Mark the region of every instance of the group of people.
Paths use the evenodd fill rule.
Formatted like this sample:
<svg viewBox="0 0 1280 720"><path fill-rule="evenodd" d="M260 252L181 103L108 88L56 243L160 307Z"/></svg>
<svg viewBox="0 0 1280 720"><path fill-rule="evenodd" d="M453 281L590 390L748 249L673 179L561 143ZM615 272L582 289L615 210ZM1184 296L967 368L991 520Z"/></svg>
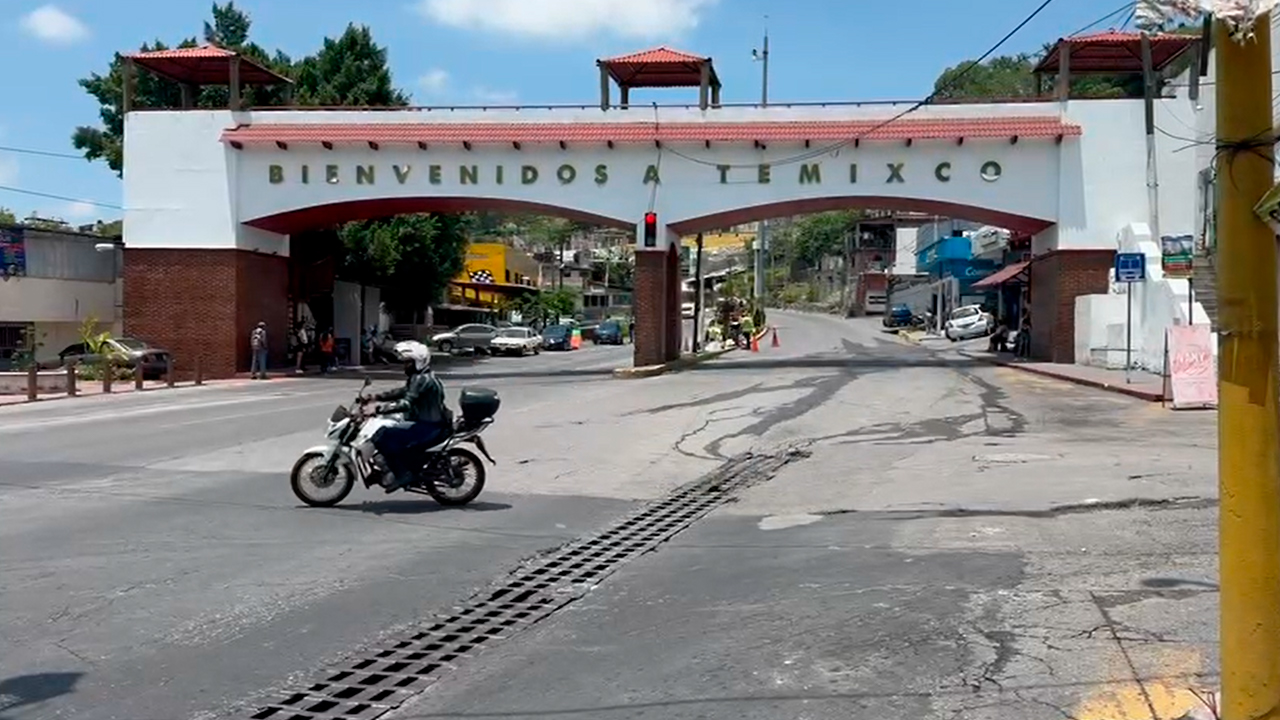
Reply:
<svg viewBox="0 0 1280 720"><path fill-rule="evenodd" d="M288 356L295 360L295 373L304 373L308 357L314 357L323 374L337 367L335 348L335 337L332 327L317 335L313 328L302 322L296 322L289 337ZM259 321L251 333L250 338L251 361L250 366L251 379L266 379L269 359L269 341L266 321Z"/></svg>
<svg viewBox="0 0 1280 720"><path fill-rule="evenodd" d="M996 327L989 340L988 351L993 352L1011 352L1018 358L1030 358L1031 318L1030 309L1022 311L1016 334L1012 331L1008 317L1003 316L997 320ZM1014 334L1013 347L1009 348L1009 338L1010 334Z"/></svg>

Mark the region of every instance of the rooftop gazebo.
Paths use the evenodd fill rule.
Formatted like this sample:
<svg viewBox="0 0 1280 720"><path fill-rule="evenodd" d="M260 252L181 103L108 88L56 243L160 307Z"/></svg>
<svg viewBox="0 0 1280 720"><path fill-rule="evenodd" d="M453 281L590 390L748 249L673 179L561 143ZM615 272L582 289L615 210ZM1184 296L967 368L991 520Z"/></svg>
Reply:
<svg viewBox="0 0 1280 720"><path fill-rule="evenodd" d="M631 89L645 87L657 88L696 87L700 88L699 107L719 106L721 85L710 57L703 57L661 46L650 50L597 61L601 80L601 108L606 110L611 106L610 93L610 79L617 83L620 90L620 107L625 108L629 106Z"/></svg>
<svg viewBox="0 0 1280 720"><path fill-rule="evenodd" d="M193 109L200 87L209 85L229 87L229 107L233 110L242 110L242 88L247 85L271 86L283 84L292 88L291 80L236 52L212 45L135 53L124 55L124 75L123 108L125 112L132 111L137 67L143 68L158 76L177 83L182 90L181 108Z"/></svg>
<svg viewBox="0 0 1280 720"><path fill-rule="evenodd" d="M1199 49L1201 38L1195 35L1160 33L1152 34L1110 30L1102 32L1059 39L1032 71L1040 87L1040 79L1050 75L1055 76L1056 84L1054 94L1057 100L1068 100L1071 76L1076 75L1094 74L1117 75L1143 75L1147 73L1160 73L1186 52ZM1193 85L1200 75L1192 72Z"/></svg>

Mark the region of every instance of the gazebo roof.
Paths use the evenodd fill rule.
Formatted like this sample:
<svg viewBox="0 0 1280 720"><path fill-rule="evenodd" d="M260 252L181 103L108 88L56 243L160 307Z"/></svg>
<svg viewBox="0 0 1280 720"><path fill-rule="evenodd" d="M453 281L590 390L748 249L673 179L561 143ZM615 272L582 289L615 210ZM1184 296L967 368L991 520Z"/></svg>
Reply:
<svg viewBox="0 0 1280 720"><path fill-rule="evenodd" d="M233 51L211 45L170 49L146 52L139 52L123 55L138 66L180 83L196 85L230 85L230 67L232 59L240 57L239 79L241 83L261 85L292 84L291 80Z"/></svg>
<svg viewBox="0 0 1280 720"><path fill-rule="evenodd" d="M1059 71L1062 47L1070 47L1069 72L1074 73L1142 73L1141 33L1109 30L1103 32L1060 39L1032 71L1036 73L1055 73ZM1199 36L1163 33L1150 35L1153 70L1162 70L1199 41Z"/></svg>
<svg viewBox="0 0 1280 720"><path fill-rule="evenodd" d="M632 87L700 87L702 68L705 64L710 70L711 85L718 87L720 83L710 57L704 57L663 46L648 50L600 60L596 63L606 68L610 75L619 86Z"/></svg>

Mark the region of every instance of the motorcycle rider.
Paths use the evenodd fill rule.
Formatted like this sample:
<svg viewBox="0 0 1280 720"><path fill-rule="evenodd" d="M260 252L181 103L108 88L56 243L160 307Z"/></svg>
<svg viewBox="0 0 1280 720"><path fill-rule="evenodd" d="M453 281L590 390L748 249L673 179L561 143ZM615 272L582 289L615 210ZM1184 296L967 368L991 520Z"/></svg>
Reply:
<svg viewBox="0 0 1280 720"><path fill-rule="evenodd" d="M444 388L430 367L431 354L428 346L416 341L403 341L395 345L394 353L404 364L406 379L404 386L366 397L363 402L389 402L375 407L374 413L379 415L403 413L403 421L379 430L371 440L387 464L391 472L385 473L381 482L387 493L405 487L414 481L416 474L410 461L411 450L424 445L429 446L438 444L452 431L453 423L452 413L446 404Z"/></svg>

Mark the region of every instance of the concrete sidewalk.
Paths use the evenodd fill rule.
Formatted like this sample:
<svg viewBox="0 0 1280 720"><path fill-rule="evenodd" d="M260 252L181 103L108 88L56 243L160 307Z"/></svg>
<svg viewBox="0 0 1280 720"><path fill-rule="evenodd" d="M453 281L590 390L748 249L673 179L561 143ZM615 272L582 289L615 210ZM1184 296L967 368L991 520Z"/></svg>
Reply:
<svg viewBox="0 0 1280 720"><path fill-rule="evenodd" d="M1125 371L1083 365L1030 361L1014 357L1010 354L999 354L981 350L960 350L960 355L985 361L999 366L1015 368L1029 373L1117 393L1152 402L1161 402L1167 399L1164 390L1164 380L1161 376L1141 370L1132 371L1127 379Z"/></svg>
<svg viewBox="0 0 1280 720"><path fill-rule="evenodd" d="M43 402L59 400L92 397L131 395L208 386L219 387L231 387L256 382L276 382L304 377L282 372L272 374L267 381L253 381L246 372L230 379L205 380L198 385L192 381L176 382L170 388L165 380L145 381L140 391L133 380L114 381L111 393L104 392L102 381L78 381L75 395L69 395L64 391L39 393L34 402ZM27 393L0 395L0 408L31 403Z"/></svg>

